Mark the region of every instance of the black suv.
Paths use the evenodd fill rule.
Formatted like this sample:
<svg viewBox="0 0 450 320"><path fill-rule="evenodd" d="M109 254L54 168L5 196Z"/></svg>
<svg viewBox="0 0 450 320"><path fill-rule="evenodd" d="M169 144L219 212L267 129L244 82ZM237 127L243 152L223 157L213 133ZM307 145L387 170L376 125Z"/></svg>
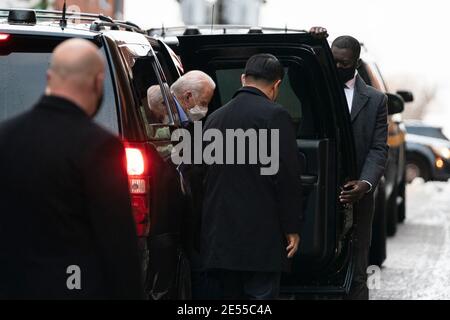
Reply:
<svg viewBox="0 0 450 320"><path fill-rule="evenodd" d="M122 139L126 148L127 162L133 211L142 250L144 273L148 282L147 291L152 298L170 298L181 297L177 292L168 290L176 280L176 270L169 267L178 265L172 261L178 259L179 251L176 242L180 219L176 217L183 200L179 184L179 176L170 158L171 150L171 131L181 126L177 109L169 89L170 85L179 77L182 70L178 59L165 44L151 37L131 23L114 21L110 18L93 14L67 13L56 11L0 9L0 123L31 108L44 92L46 84L46 73L53 48L68 38L84 38L96 44L103 55L107 64L105 86L105 98L102 108L95 121ZM147 100L147 88L158 85L163 93L166 116L157 119L151 114ZM160 269L166 270L165 277L158 276Z"/></svg>
<svg viewBox="0 0 450 320"><path fill-rule="evenodd" d="M399 91L395 93L390 92L378 65L369 54L366 47L362 44L362 63L358 70L359 74L367 84L386 94L388 97L389 108L388 113L388 139L389 151L387 164L385 173L376 191L375 214L373 226L371 252L370 260L372 264L381 266L386 258L386 237L395 235L398 223L403 222L406 218L406 131L401 114L405 108L405 103L412 102L414 98L412 93L408 91Z"/></svg>
<svg viewBox="0 0 450 320"><path fill-rule="evenodd" d="M137 227L141 239L148 293L152 299L189 297L189 288L180 285L186 283L181 278L182 254L177 245L184 203L179 181L179 175L169 158L172 150L171 132L181 126L177 108L168 87L185 71L199 69L211 75L218 86L210 108L211 113L228 101L240 86L240 76L249 57L257 53L267 52L276 55L285 65L287 77L284 82L279 101L290 112L297 130L299 156L303 164L304 209L306 214L300 251L294 262L292 274L283 277L283 292L290 296L316 295L321 296L342 295L349 290L353 274L352 251L352 230L357 221L354 217L352 208L342 206L338 200L342 185L347 181L356 178L356 161L350 117L329 45L325 40L314 39L309 33L301 31L256 29L221 27L210 35L201 35L198 29L180 29L171 34L171 29L144 32L132 23L114 21L104 16L67 13L68 22L59 11L0 10L0 18L6 18L0 24L0 70L2 99L0 103L0 121L10 118L30 107L44 91L46 81L45 74L52 50L63 40L73 37L85 38L95 43L104 55L108 65L103 108L96 121L123 139L126 147L132 199ZM159 121L148 111L147 90L155 84L161 88L166 108L166 117ZM172 49L153 34L165 34Z"/></svg>
<svg viewBox="0 0 450 320"><path fill-rule="evenodd" d="M327 41L313 38L308 32L300 31L265 29L253 29L241 27L216 26L211 33L211 27L203 28L167 28L163 30L155 29L149 30L149 34L162 37L180 57L186 71L197 69L207 73L216 81L217 89L210 107L210 113L219 108L230 100L237 89L241 86L240 78L248 58L257 53L271 53L278 57L285 67L286 77L281 88L278 102L288 110L294 122L297 133L299 154L304 170L302 177L304 196L305 224L301 233L302 240L299 255L295 258L292 273L284 277L282 291L289 297L316 294L320 296L341 295L348 291L352 278L352 230L355 222L352 208L342 206L337 199L344 183L356 176L355 152L350 117L344 93L337 74L334 60Z"/></svg>

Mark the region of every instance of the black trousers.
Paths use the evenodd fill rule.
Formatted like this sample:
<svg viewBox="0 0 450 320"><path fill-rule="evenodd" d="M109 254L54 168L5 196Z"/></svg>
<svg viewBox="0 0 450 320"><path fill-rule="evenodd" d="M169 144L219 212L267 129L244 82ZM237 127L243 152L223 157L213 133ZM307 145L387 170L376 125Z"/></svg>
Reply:
<svg viewBox="0 0 450 320"><path fill-rule="evenodd" d="M215 283L215 290L211 290L210 292L215 292L217 296L212 299L229 300L274 300L279 297L281 273L275 272L256 272L240 271L220 270L208 271L208 283Z"/></svg>
<svg viewBox="0 0 450 320"><path fill-rule="evenodd" d="M345 298L348 300L369 300L369 290L367 286L367 282L368 276L367 271L369 260L369 255L372 233L372 224L374 216L374 197L372 193L363 198L360 202L355 205L357 221L356 238L354 244L353 260L355 265L355 272L349 295Z"/></svg>

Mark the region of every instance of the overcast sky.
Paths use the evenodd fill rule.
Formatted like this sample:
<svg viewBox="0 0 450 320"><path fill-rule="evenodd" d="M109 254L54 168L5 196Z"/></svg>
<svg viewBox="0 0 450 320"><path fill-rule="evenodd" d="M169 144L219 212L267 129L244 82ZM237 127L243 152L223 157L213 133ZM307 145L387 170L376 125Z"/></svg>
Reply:
<svg viewBox="0 0 450 320"><path fill-rule="evenodd" d="M442 62L449 56L448 51L449 47L448 42L445 38L450 25L449 18L448 2L440 0L379 0L375 1L367 0L323 0L319 1L269 0L262 11L260 24L273 26L286 25L294 27L305 28L315 25L321 25L328 28L333 38L342 34L350 34L355 36L366 44L371 52L379 59L384 68L392 72L405 72L413 71L431 73L446 77L447 70L442 69ZM450 63L444 62L448 67Z"/></svg>
<svg viewBox="0 0 450 320"><path fill-rule="evenodd" d="M449 45L445 38L450 26L448 6L447 1L439 0L343 0L339 1L333 0L310 1L296 0L268 0L266 4L262 6L260 25L265 26L301 28L308 28L315 25L320 25L328 28L332 37L342 34L350 34L355 36L366 43L373 55L380 59L385 68L394 72L415 70L429 72L431 68L437 68L442 70L432 70L438 74L446 76L445 72L439 67L448 54ZM125 13L128 18L146 26L177 25L182 24L181 16L178 3L174 0L126 0Z"/></svg>
<svg viewBox="0 0 450 320"><path fill-rule="evenodd" d="M443 124L450 121L450 59L450 45L447 34L450 29L450 12L448 8L448 1L440 0L328 0L315 1L293 0L269 0L261 8L260 26L285 27L308 29L312 26L319 25L327 27L332 38L342 34L351 34L364 43L376 59L388 79L393 75L409 75L420 82L437 84L440 88L438 97L435 103L439 106L440 114L433 113L430 117L431 121ZM125 13L128 19L134 20L145 26L178 25L182 24L178 3L174 0L126 0Z"/></svg>

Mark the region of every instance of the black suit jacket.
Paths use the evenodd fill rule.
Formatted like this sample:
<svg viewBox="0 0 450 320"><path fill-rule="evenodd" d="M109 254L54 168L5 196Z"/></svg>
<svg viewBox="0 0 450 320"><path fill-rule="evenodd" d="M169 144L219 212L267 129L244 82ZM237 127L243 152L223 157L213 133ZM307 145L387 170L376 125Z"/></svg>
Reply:
<svg viewBox="0 0 450 320"><path fill-rule="evenodd" d="M373 193L384 173L387 161L389 148L387 143L388 133L388 125L387 116L388 112L386 95L367 85L362 78L358 75L356 79L354 96L351 115L357 158L357 167L360 180L365 180L371 183L373 187L372 192L367 195L356 205L357 217L357 233L358 245L368 250L371 241L372 223L374 211L374 204Z"/></svg>
<svg viewBox="0 0 450 320"><path fill-rule="evenodd" d="M386 95L367 85L359 75L356 78L355 89L351 115L354 136L357 155L357 165L360 176L360 180L367 180L372 184L375 189L384 173L387 161L388 152L387 137L388 139L387 104L387 99Z"/></svg>
<svg viewBox="0 0 450 320"><path fill-rule="evenodd" d="M285 109L269 100L262 92L255 88L245 87L238 91L232 101L208 117L204 129L219 129L225 137L226 129L278 129L280 134L279 149L280 168L276 176L261 176L261 165L212 165L207 167L204 186L204 197L202 217L202 251L205 269L220 269L269 272L289 271L289 262L287 258L285 234L299 233L300 225L303 216L301 202L301 173L295 134L291 117Z"/></svg>
<svg viewBox="0 0 450 320"><path fill-rule="evenodd" d="M54 97L43 97L32 110L0 126L0 297L16 299L133 299L142 297L142 280L138 256L136 232L131 210L127 177L124 164L125 158L123 146L118 139L92 122L80 108L65 99ZM72 265L80 268L81 290L69 290L66 283L70 275L66 270Z"/></svg>

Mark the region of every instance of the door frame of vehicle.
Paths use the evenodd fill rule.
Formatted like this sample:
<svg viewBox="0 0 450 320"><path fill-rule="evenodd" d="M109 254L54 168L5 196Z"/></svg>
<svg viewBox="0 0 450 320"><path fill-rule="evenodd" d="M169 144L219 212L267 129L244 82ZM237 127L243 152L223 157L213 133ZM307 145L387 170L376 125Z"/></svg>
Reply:
<svg viewBox="0 0 450 320"><path fill-rule="evenodd" d="M333 155L341 161L328 161L327 173L329 181L333 181L333 187L326 193L324 210L334 213L330 216L323 212L324 216L330 217L327 222L334 227L326 229L332 231L327 245L333 248L331 254L324 258L323 271L327 273L326 279L318 277L314 279L307 285L285 285L282 291L286 293L300 295L304 293L343 294L348 292L353 274L352 253L352 231L356 221L351 210L344 210L338 202L338 195L340 191L340 185L346 180L356 177L356 167L354 143L350 117L343 89L340 83L331 51L327 42L312 38L308 33L297 33L293 34L225 35L179 36L179 47L174 48L181 57L186 71L200 69L216 79L215 71L211 64L211 60L226 61L232 59L237 60L244 57L248 59L252 54L265 52L272 53L284 61L289 57L303 60L305 56L299 57L291 52L307 52L311 63L315 63L321 68L313 76L321 79L322 87L314 89L317 96L322 99L322 107L328 106L328 110L317 119L327 124L328 128L323 127L322 138L336 148ZM217 92L212 103L216 108L221 106ZM299 145L308 142L300 138ZM332 165L336 166L334 171L330 169ZM330 191L335 188L335 192Z"/></svg>

